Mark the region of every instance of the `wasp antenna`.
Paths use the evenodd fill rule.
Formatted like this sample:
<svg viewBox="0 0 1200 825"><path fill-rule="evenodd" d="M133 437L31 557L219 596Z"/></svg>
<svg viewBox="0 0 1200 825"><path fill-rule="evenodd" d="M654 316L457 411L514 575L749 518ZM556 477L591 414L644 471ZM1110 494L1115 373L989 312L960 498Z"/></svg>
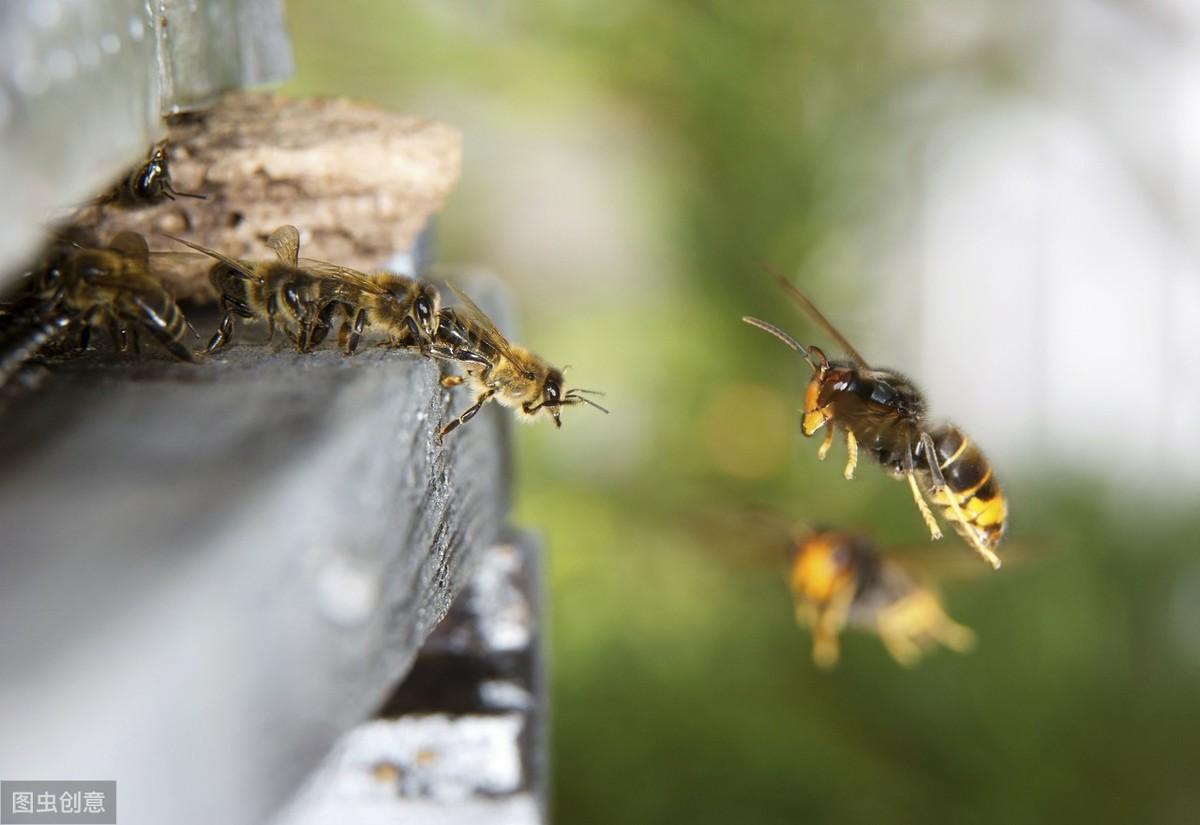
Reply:
<svg viewBox="0 0 1200 825"><path fill-rule="evenodd" d="M780 286L801 308L813 320L844 348L846 353L861 366L866 367L866 361L849 342L820 311L811 300L766 260L760 263L766 271Z"/></svg>
<svg viewBox="0 0 1200 825"><path fill-rule="evenodd" d="M749 325L756 327L772 335L797 352L802 355L814 372L818 371L808 349L802 345L794 338L774 325L752 316L743 316L742 320Z"/></svg>

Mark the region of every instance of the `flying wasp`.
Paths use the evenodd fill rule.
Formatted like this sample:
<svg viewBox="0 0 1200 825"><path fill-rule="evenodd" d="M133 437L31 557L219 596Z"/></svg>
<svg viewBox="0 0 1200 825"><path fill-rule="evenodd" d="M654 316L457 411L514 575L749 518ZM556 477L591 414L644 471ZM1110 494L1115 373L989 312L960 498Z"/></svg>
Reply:
<svg viewBox="0 0 1200 825"><path fill-rule="evenodd" d="M338 332L338 345L347 354L354 354L365 331L374 330L387 336L389 346L400 348L416 348L426 354L433 343L438 328L441 297L436 287L425 281L383 271L367 273L317 260L302 258L298 261L302 269L321 278L317 310L309 335L309 345L315 347L323 341L340 311L346 316Z"/></svg>
<svg viewBox="0 0 1200 825"><path fill-rule="evenodd" d="M948 617L936 592L916 579L902 564L890 556L880 553L871 540L858 533L832 530L820 530L794 536L789 581L798 622L812 629L814 662L821 668L831 668L839 659L839 636L846 627L857 627L877 634L893 659L906 668L915 665L924 652L938 644L963 653L974 645L974 632Z"/></svg>
<svg viewBox="0 0 1200 825"><path fill-rule="evenodd" d="M60 238L53 243L36 276L36 287L17 305L9 326L9 337L0 360L0 375L7 380L25 360L46 345L66 335L73 328L80 329L80 347L87 350L93 328L107 328L117 350L140 352L139 329L144 329L178 360L193 362L193 352L182 342L190 327L171 294L149 273L149 253L145 238L134 232L123 232L114 237L106 248Z"/></svg>
<svg viewBox="0 0 1200 825"><path fill-rule="evenodd" d="M774 325L754 317L743 316L745 322L766 331L800 354L813 370L805 392L801 430L807 438L828 425L817 455L823 461L839 427L846 435L848 459L843 476L852 479L861 445L868 455L896 477L907 479L915 502L934 540L942 537L941 529L924 496L926 491L934 503L943 508L942 515L983 559L997 569L1002 565L995 551L1005 532L1007 521L1007 502L984 454L960 429L951 424L927 425L925 400L910 380L893 370L871 368L850 343L842 336L803 293L776 272L770 273L806 314L843 347L850 360L829 360L817 346L804 346Z"/></svg>
<svg viewBox="0 0 1200 825"><path fill-rule="evenodd" d="M231 341L235 330L235 318L250 320L265 320L268 326L268 343L274 340L277 319L281 319L285 333L299 352L309 352L312 346L309 335L315 324L322 290L322 278L299 266L299 231L292 225L282 225L268 237L267 244L275 253L276 258L257 262L236 260L216 251L173 235L167 236L218 261L209 272L209 279L219 295L222 318L206 349L209 354L219 351Z"/></svg>
<svg viewBox="0 0 1200 825"><path fill-rule="evenodd" d="M603 394L596 391L576 388L564 391L563 371L552 366L525 347L508 342L484 312L466 295L454 286L449 285L461 305L441 309L435 339L429 351L436 357L457 361L462 365L466 376L449 375L442 378L443 386L450 387L467 382L477 393L475 403L439 430L439 439L473 418L483 405L493 398L504 406L512 408L522 421L534 421L540 416L549 417L557 427L561 427L561 408L585 403L607 414L608 410L585 396Z"/></svg>

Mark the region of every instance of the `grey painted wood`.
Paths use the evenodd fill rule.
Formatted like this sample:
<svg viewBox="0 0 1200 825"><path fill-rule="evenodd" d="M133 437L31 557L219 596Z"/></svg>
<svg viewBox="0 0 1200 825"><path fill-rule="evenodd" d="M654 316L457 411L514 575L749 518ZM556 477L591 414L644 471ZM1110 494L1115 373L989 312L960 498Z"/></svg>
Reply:
<svg viewBox="0 0 1200 825"><path fill-rule="evenodd" d="M130 166L144 159L149 146L164 135L163 115L208 105L224 90L282 80L292 73L292 56L284 27L281 0L6 0L0 4L0 186L6 195L0 202L0 286L9 282L22 262L40 246L45 223L57 212L93 198Z"/></svg>
<svg viewBox="0 0 1200 825"><path fill-rule="evenodd" d="M508 421L499 408L489 408L440 446L434 435L451 402L431 361L372 348L349 359L329 350L307 356L247 344L195 367L148 357L134 362L96 355L30 367L0 398L0 776L7 778L100 778L117 780L122 823L256 823L288 797L342 732L380 706L459 590L477 549L494 544L505 519ZM495 309L495 293L484 292L483 306Z"/></svg>

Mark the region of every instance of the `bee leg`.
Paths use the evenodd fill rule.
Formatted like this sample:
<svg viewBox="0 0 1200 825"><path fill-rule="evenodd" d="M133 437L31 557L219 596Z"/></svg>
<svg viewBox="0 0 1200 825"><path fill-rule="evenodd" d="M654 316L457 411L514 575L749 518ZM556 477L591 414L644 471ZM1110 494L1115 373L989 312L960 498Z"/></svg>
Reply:
<svg viewBox="0 0 1200 825"><path fill-rule="evenodd" d="M346 352L347 355L353 354L357 349L361 335L366 325L368 318L368 313L366 309L362 307L357 313L354 319L353 328L349 336Z"/></svg>
<svg viewBox="0 0 1200 825"><path fill-rule="evenodd" d="M268 298L266 308L268 331L267 345L273 343L276 331L275 315L278 313L278 304L276 292L272 292Z"/></svg>
<svg viewBox="0 0 1200 825"><path fill-rule="evenodd" d="M472 419L475 415L482 407L494 394L495 390L489 389L481 394L473 405L467 409L455 419L449 422L439 431L438 436L439 440L458 427Z"/></svg>
<svg viewBox="0 0 1200 825"><path fill-rule="evenodd" d="M954 520L960 525L959 532L979 555L995 569L1001 568L1001 561L997 555L982 542L974 525L962 511L958 496L947 486L937 459L932 437L927 433L921 433L922 448L927 458L933 484L931 492L935 497L935 503L939 503L936 498L939 493L952 512Z"/></svg>
<svg viewBox="0 0 1200 825"><path fill-rule="evenodd" d="M857 463L858 455L858 445L854 433L847 428L846 432L848 455L847 463L844 470L844 478L852 481ZM829 433L832 434L832 427Z"/></svg>
<svg viewBox="0 0 1200 825"><path fill-rule="evenodd" d="M91 336L91 325L87 323L84 323L81 328L79 339L79 345L80 349L86 352L89 347Z"/></svg>
<svg viewBox="0 0 1200 825"><path fill-rule="evenodd" d="M830 425L826 432L822 442L816 454L819 461L824 461L833 443L835 433L833 425Z"/></svg>
<svg viewBox="0 0 1200 825"><path fill-rule="evenodd" d="M233 313L227 310L223 315L217 330L211 338L206 348L207 353L212 354L226 346L232 337L233 331Z"/></svg>
<svg viewBox="0 0 1200 825"><path fill-rule="evenodd" d="M295 284L289 282L283 289L284 302L298 328L295 335L289 335L298 351L303 352L310 352L307 331L307 326L310 316L310 312L302 298Z"/></svg>
<svg viewBox="0 0 1200 825"><path fill-rule="evenodd" d="M140 346L140 341L138 331L136 326L131 326L130 328L122 330L123 336L127 335L134 355L140 357L141 353Z"/></svg>
<svg viewBox="0 0 1200 825"><path fill-rule="evenodd" d="M332 301L328 303L318 312L309 335L309 340L310 346L314 347L318 346L323 342L329 331L332 325L332 319L338 308L338 303Z"/></svg>

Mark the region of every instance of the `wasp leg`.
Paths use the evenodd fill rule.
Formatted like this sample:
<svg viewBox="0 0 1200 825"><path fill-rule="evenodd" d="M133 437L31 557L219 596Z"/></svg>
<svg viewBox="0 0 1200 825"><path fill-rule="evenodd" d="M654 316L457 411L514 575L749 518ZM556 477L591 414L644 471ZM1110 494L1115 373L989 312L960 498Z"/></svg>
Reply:
<svg viewBox="0 0 1200 825"><path fill-rule="evenodd" d="M438 435L439 441L459 426L471 420L482 407L494 394L495 390L489 389L481 394L476 400L476 402L455 419L451 421L439 431Z"/></svg>
<svg viewBox="0 0 1200 825"><path fill-rule="evenodd" d="M844 470L844 478L852 481L858 458L858 447L856 438L854 434L851 430L847 429L846 432L848 455L847 463Z"/></svg>
<svg viewBox="0 0 1200 825"><path fill-rule="evenodd" d="M833 425L830 425L826 432L822 442L817 451L816 455L819 461L824 461L833 443L835 433Z"/></svg>
<svg viewBox="0 0 1200 825"><path fill-rule="evenodd" d="M937 456L931 436L927 433L921 433L921 441L928 463L933 484L931 490L935 503L946 503L952 512L954 520L958 522L960 534L981 557L995 569L1001 568L1001 561L997 555L983 544L973 523L969 521L963 512L957 495L946 484L937 460ZM942 501L937 500L940 494Z"/></svg>
<svg viewBox="0 0 1200 825"><path fill-rule="evenodd" d="M910 486L914 500L929 531L933 540L938 540L942 538L943 534L918 485L914 472L910 470L905 474Z"/></svg>

